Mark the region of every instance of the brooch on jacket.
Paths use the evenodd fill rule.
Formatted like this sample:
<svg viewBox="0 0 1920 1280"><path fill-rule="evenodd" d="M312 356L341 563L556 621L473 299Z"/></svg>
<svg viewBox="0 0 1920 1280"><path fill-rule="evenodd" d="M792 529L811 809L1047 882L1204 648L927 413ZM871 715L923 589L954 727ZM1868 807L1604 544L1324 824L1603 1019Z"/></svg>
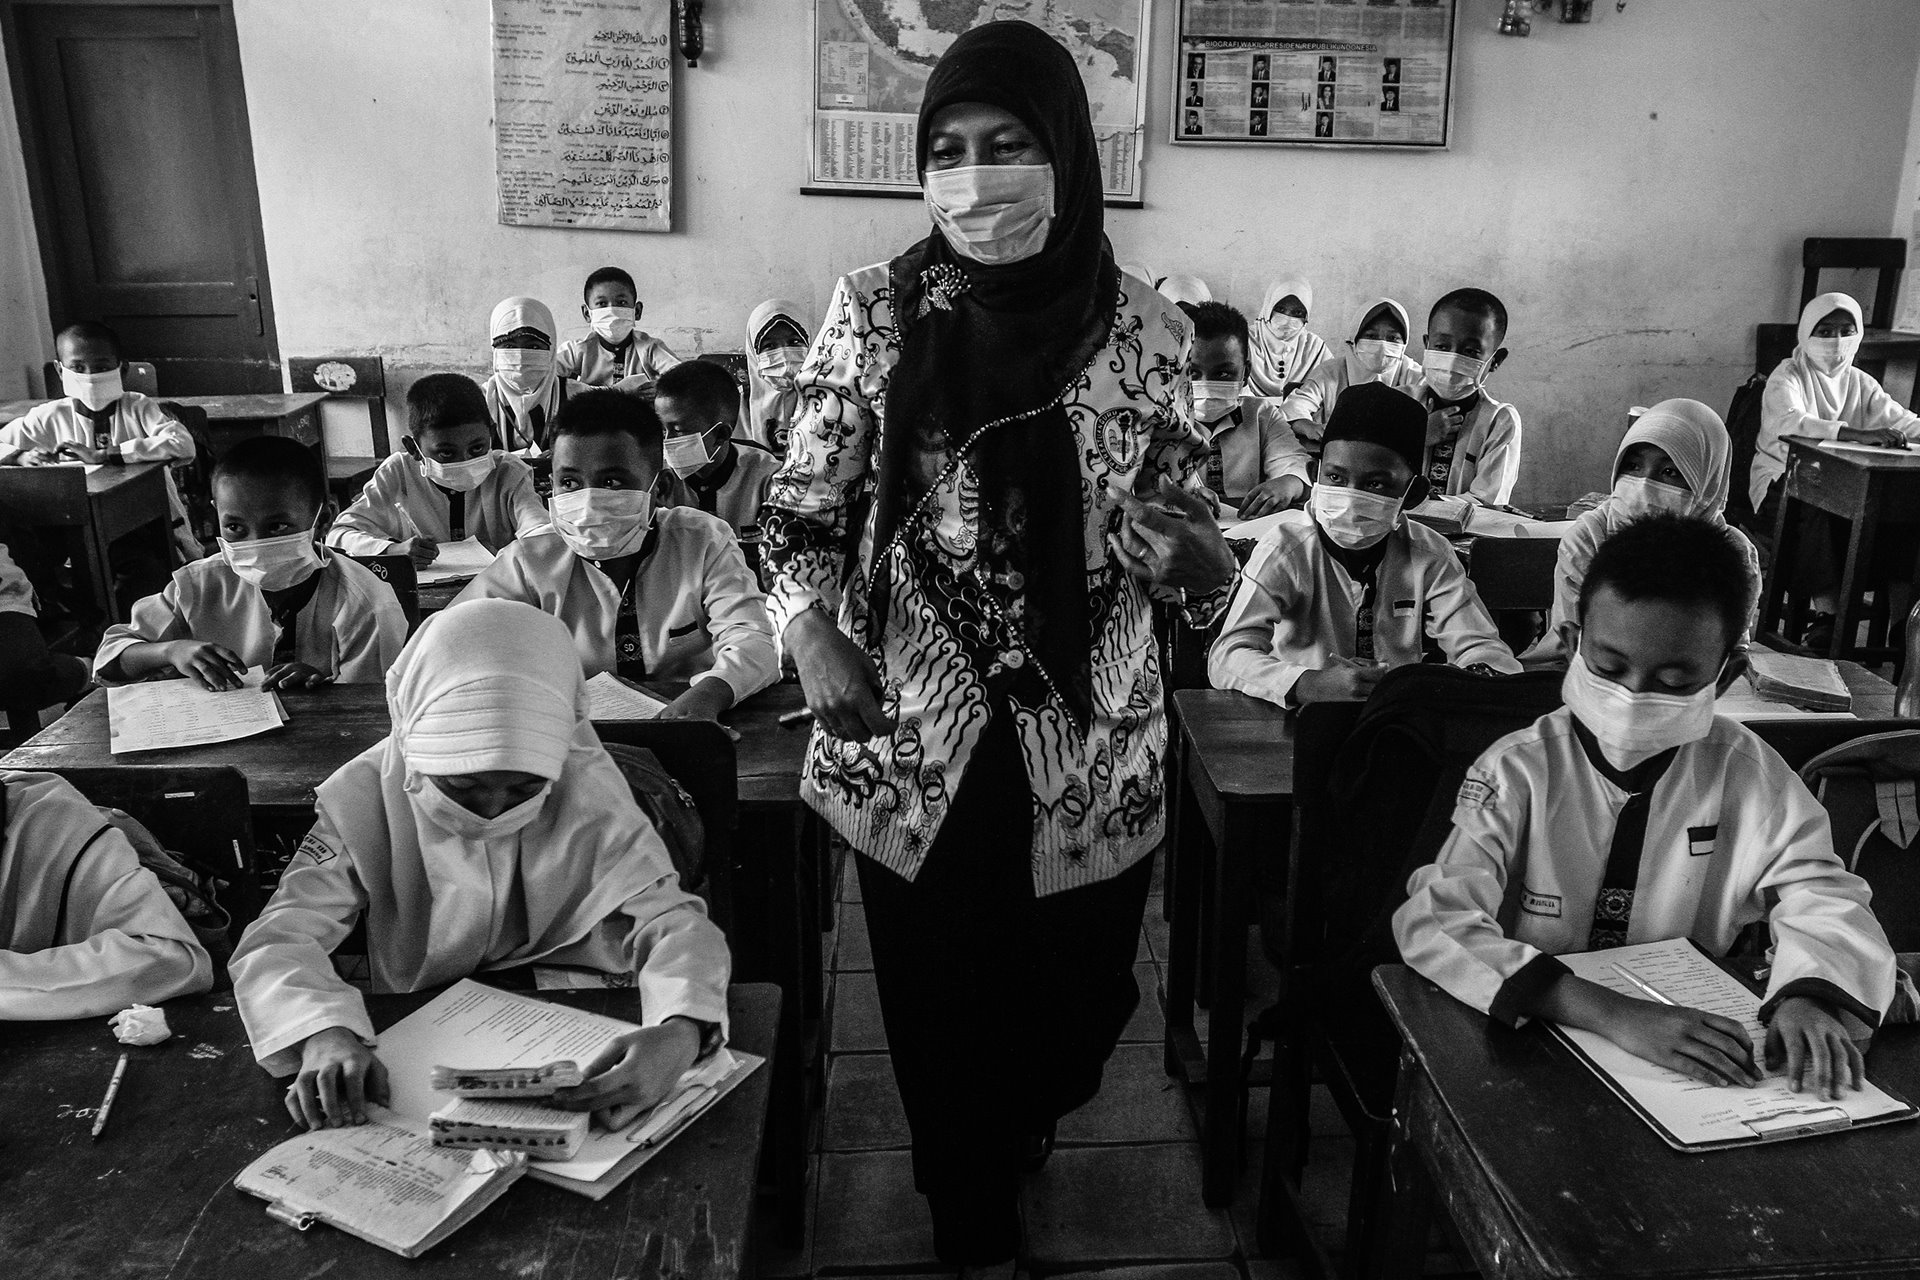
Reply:
<svg viewBox="0 0 1920 1280"><path fill-rule="evenodd" d="M920 272L924 290L915 318L925 317L932 309L951 310L955 300L969 288L968 278L961 269L949 263L939 263Z"/></svg>

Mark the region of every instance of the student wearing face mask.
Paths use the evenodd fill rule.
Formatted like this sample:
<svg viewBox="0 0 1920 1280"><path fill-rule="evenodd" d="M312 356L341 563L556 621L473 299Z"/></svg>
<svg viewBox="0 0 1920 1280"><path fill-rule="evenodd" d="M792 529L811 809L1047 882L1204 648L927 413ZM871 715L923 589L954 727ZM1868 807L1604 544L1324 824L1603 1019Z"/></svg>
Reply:
<svg viewBox="0 0 1920 1280"><path fill-rule="evenodd" d="M746 347L748 355L748 394L742 403L736 435L761 445L778 457L784 456L788 431L800 404L795 380L809 352L810 334L799 305L785 300L767 300L755 308L748 320Z"/></svg>
<svg viewBox="0 0 1920 1280"><path fill-rule="evenodd" d="M1281 400L1298 387L1329 355L1324 341L1306 328L1313 301L1313 288L1305 278L1286 278L1269 284L1252 325L1249 382L1256 395Z"/></svg>
<svg viewBox="0 0 1920 1280"><path fill-rule="evenodd" d="M236 1002L258 1062L275 1077L293 1076L284 1099L293 1120L312 1128L361 1124L367 1103L385 1100L386 1080L363 995L337 975L330 954L363 921L373 994L413 992L535 963L577 967L631 981L643 1023L580 1065L586 1081L554 1095L556 1107L592 1111L657 1103L686 1069L724 1044L730 956L700 900L681 888L665 847L593 730L581 673L565 626L537 609L505 600L451 606L425 622L386 678L392 734L339 769L316 790L315 818L263 913L243 934L230 964Z"/></svg>
<svg viewBox="0 0 1920 1280"><path fill-rule="evenodd" d="M557 369L554 350L557 330L548 306L531 297L515 296L500 301L490 317L489 334L493 372L481 385L498 441L510 452L529 459L544 458L551 445L552 423L562 404L581 387Z"/></svg>
<svg viewBox="0 0 1920 1280"><path fill-rule="evenodd" d="M1628 430L1616 452L1613 489L1608 498L1580 517L1561 539L1554 577L1554 597L1545 635L1521 659L1528 666L1562 665L1566 660L1565 640L1569 625L1577 621L1578 602L1589 565L1599 545L1633 520L1660 512L1692 516L1729 529L1733 542L1747 564L1753 609L1740 639L1743 646L1751 639L1762 583L1759 554L1745 534L1726 525L1724 514L1730 483L1731 440L1719 415L1703 403L1688 399L1665 400L1642 413Z"/></svg>
<svg viewBox="0 0 1920 1280"><path fill-rule="evenodd" d="M1187 366L1193 420L1210 439L1201 475L1210 493L1245 519L1253 519L1300 504L1308 489L1310 457L1272 401L1248 392L1246 376L1250 343L1247 321L1237 310L1221 302L1205 302L1187 309L1194 323L1194 336Z"/></svg>
<svg viewBox="0 0 1920 1280"><path fill-rule="evenodd" d="M407 623L392 589L368 569L321 546L328 503L325 473L312 449L284 437L256 437L236 443L221 459L211 482L222 550L177 571L164 590L135 604L128 622L107 629L94 661L94 677L104 685L122 684L171 670L210 690L237 688L248 669L265 668L265 688L307 688L331 682L370 683L382 679L406 640Z"/></svg>
<svg viewBox="0 0 1920 1280"><path fill-rule="evenodd" d="M415 381L406 392L410 433L402 438L403 451L386 457L351 506L335 520L326 538L329 545L356 556L406 554L421 568L434 563L442 543L473 537L496 554L517 537L548 524L548 515L535 490L533 472L526 462L494 446L486 402L478 385L462 374L430 374Z"/></svg>
<svg viewBox="0 0 1920 1280"><path fill-rule="evenodd" d="M682 361L661 340L636 327L643 309L632 277L622 268L607 266L590 273L585 283L581 315L590 325L590 334L562 343L555 357L555 372L587 386L607 386L648 394L661 374Z"/></svg>
<svg viewBox="0 0 1920 1280"><path fill-rule="evenodd" d="M1488 505L1504 506L1509 500L1520 469L1522 430L1517 410L1485 393L1484 384L1506 358L1507 310L1499 298L1483 289L1461 288L1444 295L1434 306L1423 336L1421 401L1429 411L1424 473L1435 496L1464 496Z"/></svg>
<svg viewBox="0 0 1920 1280"><path fill-rule="evenodd" d="M1417 473L1425 434L1425 412L1409 395L1372 382L1343 391L1326 426L1324 447L1306 511L1287 511L1255 547L1222 630L1209 653L1208 675L1215 688L1237 690L1289 708L1320 701L1364 700L1388 669L1420 661L1430 639L1455 666L1503 673L1520 671L1446 538L1405 517L1405 509L1426 499L1427 481Z"/></svg>
<svg viewBox="0 0 1920 1280"><path fill-rule="evenodd" d="M755 442L735 439L732 431L739 420L739 388L732 375L719 364L697 359L680 364L661 376L654 404L665 432L664 457L667 466L685 486L690 506L726 521L743 543L755 546L749 562L756 561L760 536L760 509L780 460Z"/></svg>
<svg viewBox="0 0 1920 1280"><path fill-rule="evenodd" d="M663 507L654 500L663 472L663 429L653 407L637 395L597 388L570 399L558 418L554 437L552 527L518 539L460 593L455 602L499 597L530 603L560 618L573 632L578 660L588 676L605 671L636 680L687 681L691 686L661 713L664 718L714 718L779 678L779 663L765 601L732 528L717 517L687 506Z"/></svg>
<svg viewBox="0 0 1920 1280"><path fill-rule="evenodd" d="M1283 412L1297 434L1311 448L1320 440L1326 421L1341 393L1351 386L1378 382L1410 395L1418 395L1422 384L1421 365L1404 354L1411 325L1405 308L1392 298L1380 298L1369 304L1344 353L1329 353L1283 401Z"/></svg>
<svg viewBox="0 0 1920 1280"><path fill-rule="evenodd" d="M1459 999L1510 1026L1539 1017L1600 1034L1633 1054L1707 1084L1753 1083L1762 1072L1783 1072L1795 1089L1831 1099L1863 1083L1861 1041L1894 998L1894 956L1869 904L1870 890L1835 854L1826 813L1793 769L1745 726L1714 715L1714 698L1741 674L1740 636L1751 610L1751 586L1746 558L1724 525L1664 512L1630 523L1597 550L1582 587L1578 623L1567 623L1566 706L1496 743L1471 767L1459 791L1452 830L1435 863L1414 873L1393 927L1404 961ZM1744 1026L1709 1013L1620 995L1571 975L1556 954L1687 937L1714 956L1726 954L1743 928L1765 922L1771 937L1763 1059L1755 1062Z"/></svg>

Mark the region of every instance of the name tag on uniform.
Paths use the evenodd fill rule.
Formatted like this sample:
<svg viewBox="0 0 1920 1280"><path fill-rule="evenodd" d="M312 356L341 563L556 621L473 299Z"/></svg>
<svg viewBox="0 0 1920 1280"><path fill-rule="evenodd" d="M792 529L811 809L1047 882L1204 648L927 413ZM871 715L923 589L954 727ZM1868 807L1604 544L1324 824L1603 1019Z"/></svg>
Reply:
<svg viewBox="0 0 1920 1280"><path fill-rule="evenodd" d="M1416 601L1412 599L1395 600L1391 608L1395 617L1402 617L1412 615L1416 608Z"/></svg>
<svg viewBox="0 0 1920 1280"><path fill-rule="evenodd" d="M1709 856L1715 852L1717 836L1717 824L1689 827L1688 832L1689 855L1694 857Z"/></svg>
<svg viewBox="0 0 1920 1280"><path fill-rule="evenodd" d="M1557 895L1544 894L1528 889L1522 889L1521 906L1526 913L1544 917L1560 918L1562 914L1562 898Z"/></svg>

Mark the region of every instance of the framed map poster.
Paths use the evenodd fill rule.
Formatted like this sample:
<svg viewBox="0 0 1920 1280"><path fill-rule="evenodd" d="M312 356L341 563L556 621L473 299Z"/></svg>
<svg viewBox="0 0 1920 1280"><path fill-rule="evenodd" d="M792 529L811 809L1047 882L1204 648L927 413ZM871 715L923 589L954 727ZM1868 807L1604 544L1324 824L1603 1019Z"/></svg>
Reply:
<svg viewBox="0 0 1920 1280"><path fill-rule="evenodd" d="M1022 19L1048 30L1073 55L1088 89L1108 204L1139 205L1141 198L1141 144L1144 131L1147 52L1152 0L1009 0L956 4L949 0L809 0L813 7L812 44L814 67L808 179L802 194L862 194L919 197L915 151L915 121L926 82L933 65L960 34L994 19Z"/></svg>
<svg viewBox="0 0 1920 1280"><path fill-rule="evenodd" d="M1180 0L1170 133L1172 142L1438 149L1449 146L1456 0Z"/></svg>

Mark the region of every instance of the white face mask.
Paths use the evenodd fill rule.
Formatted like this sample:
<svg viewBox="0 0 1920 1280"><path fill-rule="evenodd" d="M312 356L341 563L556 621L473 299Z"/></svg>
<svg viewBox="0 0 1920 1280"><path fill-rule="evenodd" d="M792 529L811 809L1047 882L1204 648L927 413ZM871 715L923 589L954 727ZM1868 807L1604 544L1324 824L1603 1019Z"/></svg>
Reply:
<svg viewBox="0 0 1920 1280"><path fill-rule="evenodd" d="M1316 483L1311 488L1310 511L1322 530L1336 545L1351 550L1363 549L1373 545L1388 535L1400 522L1404 496L1390 497L1352 488Z"/></svg>
<svg viewBox="0 0 1920 1280"><path fill-rule="evenodd" d="M464 492L476 489L495 468L497 461L497 453L491 452L465 461L445 463L429 458L419 459L423 475L432 482L450 490Z"/></svg>
<svg viewBox="0 0 1920 1280"><path fill-rule="evenodd" d="M1352 343L1352 349L1359 367L1371 376L1376 376L1404 356L1406 343L1373 339L1359 339Z"/></svg>
<svg viewBox="0 0 1920 1280"><path fill-rule="evenodd" d="M117 368L101 373L78 373L61 366L61 380L64 394L77 400L91 410L97 412L118 400L124 393L121 370Z"/></svg>
<svg viewBox="0 0 1920 1280"><path fill-rule="evenodd" d="M1190 384L1192 409L1196 422L1202 425L1212 424L1227 416L1238 403L1240 384L1226 381L1195 380Z"/></svg>
<svg viewBox="0 0 1920 1280"><path fill-rule="evenodd" d="M1857 331L1853 335L1829 337L1810 337L1801 345L1808 361L1817 371L1828 374L1836 374L1851 364L1861 344L1862 335Z"/></svg>
<svg viewBox="0 0 1920 1280"><path fill-rule="evenodd" d="M1305 329L1305 320L1282 313L1274 313L1267 322L1269 332L1275 340L1283 342L1290 341Z"/></svg>
<svg viewBox="0 0 1920 1280"><path fill-rule="evenodd" d="M714 453L707 445L707 433L697 433L666 438L664 445L665 462L674 473L683 478L693 475L713 461Z"/></svg>
<svg viewBox="0 0 1920 1280"><path fill-rule="evenodd" d="M624 341L634 330L637 317L637 308L610 306L589 309L589 322L593 331L608 343L616 345Z"/></svg>
<svg viewBox="0 0 1920 1280"><path fill-rule="evenodd" d="M1465 399L1476 390L1487 374L1489 361L1469 358L1455 353L1429 350L1423 353L1423 370L1429 387L1441 400L1454 401Z"/></svg>
<svg viewBox="0 0 1920 1280"><path fill-rule="evenodd" d="M1630 519L1657 512L1691 513L1693 506L1693 494L1689 491L1638 476L1623 475L1617 478L1612 494L1614 509L1624 517Z"/></svg>
<svg viewBox="0 0 1920 1280"><path fill-rule="evenodd" d="M1594 672L1577 648L1563 680L1563 698L1570 712L1593 734L1610 764L1619 769L1630 769L1668 749L1704 738L1712 727L1718 679L1689 694L1636 693Z"/></svg>
<svg viewBox="0 0 1920 1280"><path fill-rule="evenodd" d="M292 534L268 538L238 541L220 540L222 554L229 568L239 577L264 591L282 590L303 581L321 564L312 529Z"/></svg>
<svg viewBox="0 0 1920 1280"><path fill-rule="evenodd" d="M1050 164L1032 165L981 165L926 171L923 182L925 200L931 216L957 253L986 265L1008 264L1032 257L1044 247L1054 213L1054 172Z"/></svg>
<svg viewBox="0 0 1920 1280"><path fill-rule="evenodd" d="M652 491L585 488L553 492L549 511L554 528L578 555L591 560L615 559L636 551L644 540L653 512Z"/></svg>
<svg viewBox="0 0 1920 1280"><path fill-rule="evenodd" d="M552 789L552 782L548 781L537 794L491 818L483 818L445 793L426 776L410 775L405 787L419 816L450 834L463 839L484 841L517 834L539 816Z"/></svg>
<svg viewBox="0 0 1920 1280"><path fill-rule="evenodd" d="M778 388L785 389L791 386L807 355L807 349L802 347L781 347L756 354L755 359L756 366L761 376Z"/></svg>
<svg viewBox="0 0 1920 1280"><path fill-rule="evenodd" d="M530 395L537 391L546 380L553 367L553 353L549 350L529 348L493 348L493 366L503 385L516 394Z"/></svg>

